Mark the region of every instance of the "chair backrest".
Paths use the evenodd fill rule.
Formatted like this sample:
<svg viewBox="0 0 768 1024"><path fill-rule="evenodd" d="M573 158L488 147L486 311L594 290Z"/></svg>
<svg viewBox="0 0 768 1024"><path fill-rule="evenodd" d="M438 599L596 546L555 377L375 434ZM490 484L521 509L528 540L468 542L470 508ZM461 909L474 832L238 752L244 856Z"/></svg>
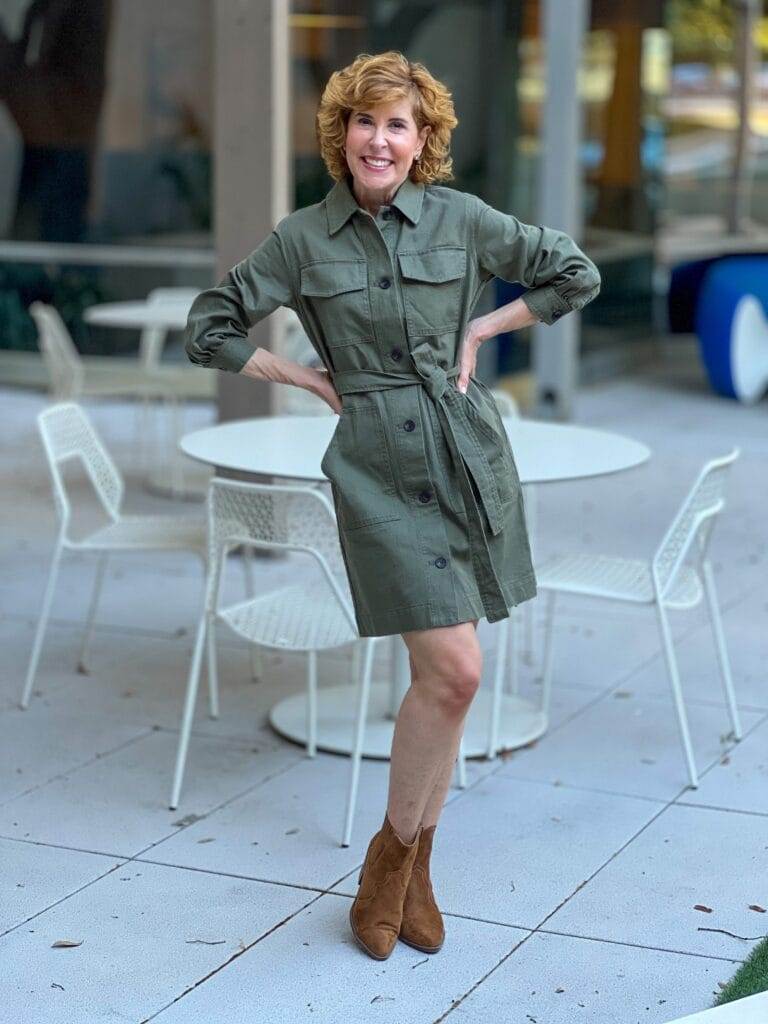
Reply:
<svg viewBox="0 0 768 1024"><path fill-rule="evenodd" d="M168 328L153 326L148 326L142 330L139 343L139 364L146 369L151 369L158 365L162 357L162 352L168 333ZM151 290L147 296L147 304L156 305L166 304L191 306L192 302L199 293L199 289L187 287L162 287Z"/></svg>
<svg viewBox="0 0 768 1024"><path fill-rule="evenodd" d="M206 599L209 609L216 606L222 566L228 549L241 544L267 549L305 552L316 560L324 576L346 613L352 627L356 630L356 622L351 605L345 566L341 551L335 513L331 501L319 489L309 486L248 483L214 477L209 486L207 503L208 516L209 592Z"/></svg>
<svg viewBox="0 0 768 1024"><path fill-rule="evenodd" d="M119 517L124 487L120 473L106 450L82 407L73 401L50 406L38 414L37 420L53 481L54 495L58 512L65 528L69 522L71 509L61 470L62 464L70 459L79 459L86 471L106 513L113 521Z"/></svg>
<svg viewBox="0 0 768 1024"><path fill-rule="evenodd" d="M29 306L29 312L35 322L38 332L38 343L49 374L49 388L52 396L60 400L77 397L81 393L84 379L84 371L81 358L73 342L69 332L55 307L36 301Z"/></svg>
<svg viewBox="0 0 768 1024"><path fill-rule="evenodd" d="M519 417L520 413L518 404L515 398L506 391L499 388L495 388L490 391L499 411L502 416Z"/></svg>
<svg viewBox="0 0 768 1024"><path fill-rule="evenodd" d="M715 518L725 506L724 493L728 470L741 452L737 447L727 454L709 461L702 468L657 549L652 562L652 573L658 594L662 597L674 583L677 574L690 550L694 540L698 539L697 559L702 560L705 556Z"/></svg>

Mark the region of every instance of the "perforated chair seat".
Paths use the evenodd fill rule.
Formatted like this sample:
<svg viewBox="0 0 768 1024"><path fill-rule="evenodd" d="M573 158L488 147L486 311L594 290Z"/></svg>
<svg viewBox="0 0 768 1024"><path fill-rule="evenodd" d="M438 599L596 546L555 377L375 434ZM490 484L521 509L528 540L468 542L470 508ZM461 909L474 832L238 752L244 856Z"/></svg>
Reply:
<svg viewBox="0 0 768 1024"><path fill-rule="evenodd" d="M328 649L356 641L358 637L325 581L312 585L290 585L221 609L218 614L234 631L247 640L271 647L307 651Z"/></svg>
<svg viewBox="0 0 768 1024"><path fill-rule="evenodd" d="M542 589L551 589L636 603L653 603L655 599L650 564L644 560L585 554L569 554L551 559L536 569L537 585ZM698 604L703 595L703 589L698 575L693 568L683 565L664 599L665 606L679 608L689 608Z"/></svg>
<svg viewBox="0 0 768 1024"><path fill-rule="evenodd" d="M198 550L203 553L206 548L206 524L202 518L162 516L125 516L105 526L70 546L104 550L129 549L180 550Z"/></svg>

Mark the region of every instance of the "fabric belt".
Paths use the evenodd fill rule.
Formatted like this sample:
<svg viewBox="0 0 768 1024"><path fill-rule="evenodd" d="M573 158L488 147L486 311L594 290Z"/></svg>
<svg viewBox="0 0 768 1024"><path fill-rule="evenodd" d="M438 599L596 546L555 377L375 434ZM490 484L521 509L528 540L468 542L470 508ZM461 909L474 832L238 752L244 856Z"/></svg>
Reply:
<svg viewBox="0 0 768 1024"><path fill-rule="evenodd" d="M484 610L489 622L508 616L507 604L501 586L494 570L486 535L485 523L494 537L502 531L504 524L502 505L495 476L480 442L480 435L466 411L467 398L448 382L459 375L461 368L457 365L446 370L436 365L424 374L409 371L393 372L374 370L348 370L336 372L333 376L334 387L339 395L390 389L403 386L423 385L434 404L445 441L457 470L466 512L472 561Z"/></svg>

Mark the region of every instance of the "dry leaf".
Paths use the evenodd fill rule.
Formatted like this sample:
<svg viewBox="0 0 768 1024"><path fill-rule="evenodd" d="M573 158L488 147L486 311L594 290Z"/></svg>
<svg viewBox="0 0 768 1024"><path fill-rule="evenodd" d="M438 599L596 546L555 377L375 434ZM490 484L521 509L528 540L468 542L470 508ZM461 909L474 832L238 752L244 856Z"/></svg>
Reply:
<svg viewBox="0 0 768 1024"><path fill-rule="evenodd" d="M753 904L754 905L749 905L748 909L761 913L766 913L766 909L759 905Z"/></svg>
<svg viewBox="0 0 768 1024"><path fill-rule="evenodd" d="M709 913L713 913L712 908L699 904L697 904L692 908L698 911Z"/></svg>
<svg viewBox="0 0 768 1024"><path fill-rule="evenodd" d="M222 944L227 940L211 940L193 939L184 941L188 944L200 944L213 945Z"/></svg>
<svg viewBox="0 0 768 1024"><path fill-rule="evenodd" d="M80 940L60 939L62 940L57 940L52 944L51 948L62 948L77 947L82 944L84 940Z"/></svg>
<svg viewBox="0 0 768 1024"><path fill-rule="evenodd" d="M285 835L291 835L296 834L300 831L298 827L297 827L290 829L285 832Z"/></svg>

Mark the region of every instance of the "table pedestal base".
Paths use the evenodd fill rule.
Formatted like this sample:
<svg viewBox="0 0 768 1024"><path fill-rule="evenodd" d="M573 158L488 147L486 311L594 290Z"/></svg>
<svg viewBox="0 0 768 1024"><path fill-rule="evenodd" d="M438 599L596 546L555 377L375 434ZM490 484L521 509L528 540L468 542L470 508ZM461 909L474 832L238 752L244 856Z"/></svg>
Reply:
<svg viewBox="0 0 768 1024"><path fill-rule="evenodd" d="M181 500L202 502L206 498L208 485L212 475L210 469L202 468L183 457L173 457L170 462L149 472L144 481L144 487L147 492L159 496Z"/></svg>
<svg viewBox="0 0 768 1024"><path fill-rule="evenodd" d="M320 688L318 694L317 747L328 752L350 754L351 750L357 702L357 688L348 684ZM542 735L547 729L547 716L529 701L513 695L503 695L501 702L498 745L500 749L511 749L523 746ZM391 688L387 682L372 683L363 747L363 757L389 760L394 724L390 712ZM467 758L485 757L488 751L492 692L483 689L477 693L470 708L464 732L464 753ZM279 734L302 745L306 745L306 695L302 693L284 699L272 707L269 717L270 723Z"/></svg>

